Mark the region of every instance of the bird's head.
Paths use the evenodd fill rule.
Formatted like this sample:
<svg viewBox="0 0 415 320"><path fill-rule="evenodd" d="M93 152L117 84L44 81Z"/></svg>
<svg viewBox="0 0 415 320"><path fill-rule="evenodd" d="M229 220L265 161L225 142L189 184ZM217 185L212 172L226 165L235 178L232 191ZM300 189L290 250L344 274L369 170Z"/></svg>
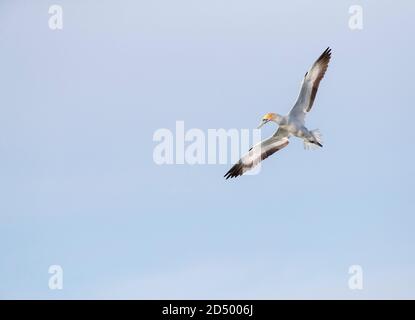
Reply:
<svg viewBox="0 0 415 320"><path fill-rule="evenodd" d="M276 113L268 113L263 116L261 121L258 127L258 129L260 128L267 123L271 121L276 122L277 122L278 116Z"/></svg>

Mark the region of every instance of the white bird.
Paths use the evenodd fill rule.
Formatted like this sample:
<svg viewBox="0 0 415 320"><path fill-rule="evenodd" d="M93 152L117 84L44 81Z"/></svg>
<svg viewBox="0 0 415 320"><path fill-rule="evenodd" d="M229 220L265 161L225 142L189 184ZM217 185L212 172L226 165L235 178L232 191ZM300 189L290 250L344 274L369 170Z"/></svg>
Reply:
<svg viewBox="0 0 415 320"><path fill-rule="evenodd" d="M311 109L321 80L326 72L331 56L331 49L327 48L315 62L307 73L306 73L302 82L300 92L296 102L291 110L287 115L283 116L276 113L267 113L263 118L258 128L269 122L276 122L279 126L278 130L270 137L260 142L252 147L224 176L226 179L240 176L274 153L282 149L288 145L290 136L295 136L303 140L305 149L315 146L322 147L321 135L318 130L308 130L305 125L305 116Z"/></svg>

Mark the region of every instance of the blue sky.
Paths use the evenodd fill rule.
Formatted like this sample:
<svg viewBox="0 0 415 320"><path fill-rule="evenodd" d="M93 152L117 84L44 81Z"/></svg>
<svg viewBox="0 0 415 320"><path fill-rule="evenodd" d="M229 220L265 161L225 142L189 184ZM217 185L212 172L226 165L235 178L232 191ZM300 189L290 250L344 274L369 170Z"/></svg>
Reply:
<svg viewBox="0 0 415 320"><path fill-rule="evenodd" d="M415 298L414 209L413 91L415 4L409 1L248 1L190 0L164 1L8 1L0 3L0 253L0 298L44 299L139 298L246 298L250 299L303 298ZM307 121L310 128L319 128L324 136L324 149L305 152L300 141L294 141L284 150L265 161L260 174L226 182L222 177L231 165L181 165L157 166L153 161L153 133L160 128L174 129L176 120L184 120L186 128L254 128L266 112L288 113L296 97L302 76L314 60L329 45L334 55ZM48 28L48 7L54 3L63 6L64 30L53 31ZM49 265L60 264L64 271L64 290L48 290ZM349 30L349 6L357 4L363 7L364 30ZM348 289L349 265L362 265L364 290ZM272 134L273 126L267 126L263 133Z"/></svg>

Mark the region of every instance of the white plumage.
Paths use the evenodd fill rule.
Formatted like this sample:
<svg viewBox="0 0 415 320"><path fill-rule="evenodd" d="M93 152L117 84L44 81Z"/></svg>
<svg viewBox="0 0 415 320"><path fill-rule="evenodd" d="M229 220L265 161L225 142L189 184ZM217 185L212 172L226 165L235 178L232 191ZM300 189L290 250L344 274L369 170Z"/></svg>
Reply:
<svg viewBox="0 0 415 320"><path fill-rule="evenodd" d="M294 136L303 139L305 149L309 149L315 147L322 147L322 142L321 135L318 129L314 130L308 130L305 125L305 116L312 108L321 79L323 78L328 66L331 56L331 49L327 48L320 56L305 75L302 82L300 91L296 102L290 112L284 116L274 113L267 113L262 119L259 128L271 121L276 123L280 126L273 136L262 141L251 148L224 176L226 179L236 177L242 175L247 171L253 168L260 162L289 144L289 137Z"/></svg>

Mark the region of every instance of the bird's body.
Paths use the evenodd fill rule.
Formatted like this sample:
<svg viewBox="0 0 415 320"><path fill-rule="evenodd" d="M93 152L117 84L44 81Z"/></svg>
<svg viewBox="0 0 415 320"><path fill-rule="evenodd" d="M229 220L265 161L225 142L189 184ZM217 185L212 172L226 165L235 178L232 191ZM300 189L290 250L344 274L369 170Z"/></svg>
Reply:
<svg viewBox="0 0 415 320"><path fill-rule="evenodd" d="M303 139L305 144L314 144L318 145L322 147L318 137L316 135L316 131L312 131L308 130L306 126L300 121L296 117L289 114L289 115L281 117L281 122L279 122L279 129L285 131L288 137L294 136Z"/></svg>
<svg viewBox="0 0 415 320"><path fill-rule="evenodd" d="M302 83L299 95L295 104L289 113L285 116L274 113L267 113L262 119L260 127L271 121L278 124L278 129L271 137L264 140L252 147L225 175L226 179L239 176L256 166L260 162L289 144L289 139L292 135L303 140L305 148L316 146L322 147L322 143L320 134L318 130L309 130L305 125L305 116L311 110L318 88L320 82L326 72L331 55L331 49L328 47L316 61L305 75Z"/></svg>

